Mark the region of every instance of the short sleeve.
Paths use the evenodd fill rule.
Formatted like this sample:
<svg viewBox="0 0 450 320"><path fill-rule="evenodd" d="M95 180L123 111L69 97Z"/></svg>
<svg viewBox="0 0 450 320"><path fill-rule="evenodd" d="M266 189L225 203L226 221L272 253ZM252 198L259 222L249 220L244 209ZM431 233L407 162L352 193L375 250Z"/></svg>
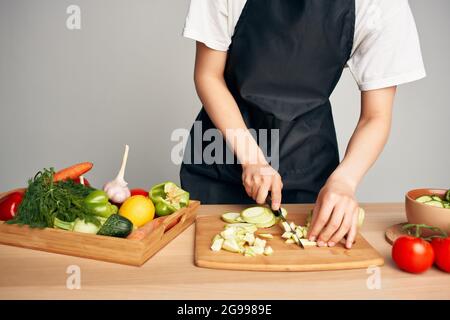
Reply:
<svg viewBox="0 0 450 320"><path fill-rule="evenodd" d="M228 12L227 0L191 0L190 5L183 32L183 36L203 43L207 46L213 49L223 51L227 51L231 41L231 36L229 32L228 19Z"/></svg>
<svg viewBox="0 0 450 320"><path fill-rule="evenodd" d="M361 8L361 12L357 13L353 53L347 64L361 91L365 91L398 85L420 79L426 76L422 58L418 34L413 16L407 0L380 0L378 1L366 1L365 7Z"/></svg>

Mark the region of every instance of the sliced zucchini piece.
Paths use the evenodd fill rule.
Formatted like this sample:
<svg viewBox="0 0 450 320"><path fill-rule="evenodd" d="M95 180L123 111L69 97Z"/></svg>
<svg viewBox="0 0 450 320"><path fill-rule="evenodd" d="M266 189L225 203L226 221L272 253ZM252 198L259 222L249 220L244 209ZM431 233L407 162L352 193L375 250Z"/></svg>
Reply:
<svg viewBox="0 0 450 320"><path fill-rule="evenodd" d="M265 223L260 223L256 224L256 227L259 228L269 228L276 224L276 219L273 215L272 217L273 218L269 221Z"/></svg>
<svg viewBox="0 0 450 320"><path fill-rule="evenodd" d="M450 207L450 202L446 201L444 203L443 201L444 208L445 208L449 209Z"/></svg>
<svg viewBox="0 0 450 320"><path fill-rule="evenodd" d="M313 241L310 241L306 239L301 239L299 240L302 247L304 248L317 246L317 242Z"/></svg>
<svg viewBox="0 0 450 320"><path fill-rule="evenodd" d="M239 218L242 221L240 218L240 213L232 212L228 212L226 213L225 213L221 216L222 220L228 223L235 223L240 221L236 220Z"/></svg>
<svg viewBox="0 0 450 320"><path fill-rule="evenodd" d="M225 240L221 237L219 236L217 237L218 236L214 237L213 242L211 246L211 250L215 252L217 252L221 250Z"/></svg>
<svg viewBox="0 0 450 320"><path fill-rule="evenodd" d="M263 247L252 246L248 248L251 248L256 255L260 255L264 254L264 247Z"/></svg>
<svg viewBox="0 0 450 320"><path fill-rule="evenodd" d="M253 245L255 241L255 235L252 233L246 233L244 237L244 239L249 245Z"/></svg>
<svg viewBox="0 0 450 320"><path fill-rule="evenodd" d="M438 201L442 202L443 200L443 199L436 195L432 195L434 196L431 196L432 200Z"/></svg>
<svg viewBox="0 0 450 320"><path fill-rule="evenodd" d="M274 251L273 250L270 246L267 246L264 250L264 255L268 256L273 254Z"/></svg>
<svg viewBox="0 0 450 320"><path fill-rule="evenodd" d="M443 201L439 201L431 200L433 201L428 201L424 203L424 204L436 207L443 208L444 208L444 206L442 202Z"/></svg>
<svg viewBox="0 0 450 320"><path fill-rule="evenodd" d="M273 239L273 235L269 233L261 233L263 234L258 234L259 237L269 239Z"/></svg>
<svg viewBox="0 0 450 320"><path fill-rule="evenodd" d="M283 233L281 237L285 239L290 239L292 237L293 233L289 231L287 231Z"/></svg>
<svg viewBox="0 0 450 320"><path fill-rule="evenodd" d="M271 221L274 217L274 215L271 210L265 207L251 207L242 211L241 216L244 221L249 223L258 224L266 224Z"/></svg>
<svg viewBox="0 0 450 320"><path fill-rule="evenodd" d="M284 221L281 223L281 224L285 232L290 232L292 231L288 223Z"/></svg>
<svg viewBox="0 0 450 320"><path fill-rule="evenodd" d="M223 244L222 247L224 250L235 253L241 253L241 248L238 244L235 239L226 239Z"/></svg>
<svg viewBox="0 0 450 320"><path fill-rule="evenodd" d="M293 244L296 242L291 238L288 239L284 242L287 244Z"/></svg>
<svg viewBox="0 0 450 320"><path fill-rule="evenodd" d="M235 239L236 237L236 228L228 228L226 229L220 233L220 236L225 239Z"/></svg>
<svg viewBox="0 0 450 320"><path fill-rule="evenodd" d="M256 254L253 248L251 247L246 247L244 251L244 256L251 257L255 257L256 255Z"/></svg>
<svg viewBox="0 0 450 320"><path fill-rule="evenodd" d="M297 227L295 224L296 223L290 222L289 224L289 228L290 227L293 232Z"/></svg>
<svg viewBox="0 0 450 320"><path fill-rule="evenodd" d="M233 228L236 229L241 229L247 232L254 233L252 232L256 232L257 228L254 224L246 223L235 223L231 224L227 224L225 227L225 229Z"/></svg>
<svg viewBox="0 0 450 320"><path fill-rule="evenodd" d="M365 217L365 213L364 209L360 207L359 209L358 224L358 228L362 227L362 226L364 222Z"/></svg>
<svg viewBox="0 0 450 320"><path fill-rule="evenodd" d="M259 247L264 248L266 245L266 240L263 240L259 238L255 238L255 240L253 246L255 247Z"/></svg>
<svg viewBox="0 0 450 320"><path fill-rule="evenodd" d="M425 203L426 202L431 201L433 200L431 196L424 195L426 196L421 196L415 199L417 201L421 203Z"/></svg>

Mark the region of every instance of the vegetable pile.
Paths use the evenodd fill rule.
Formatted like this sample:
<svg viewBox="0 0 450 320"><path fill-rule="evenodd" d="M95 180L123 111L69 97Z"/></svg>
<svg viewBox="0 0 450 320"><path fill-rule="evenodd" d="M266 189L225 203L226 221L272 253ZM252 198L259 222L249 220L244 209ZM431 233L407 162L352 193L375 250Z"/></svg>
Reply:
<svg viewBox="0 0 450 320"><path fill-rule="evenodd" d="M0 200L0 219L9 224L27 225L34 228L54 228L69 231L141 240L147 236L161 224L165 217L184 207L189 206L189 193L181 189L173 182L160 183L151 188L149 192L142 189L129 189L124 177L129 148L127 144L119 173L115 179L107 183L102 190L92 188L83 175L93 168L93 164L89 162L80 163L56 172L53 168L44 169L36 174L34 178L29 180L28 187L25 191L12 192ZM170 228L179 221L175 220L166 229ZM155 219L155 214L161 217Z"/></svg>
<svg viewBox="0 0 450 320"><path fill-rule="evenodd" d="M230 252L243 254L244 256L251 257L258 255L271 255L275 251L269 246L267 246L267 241L262 239L275 239L271 233L255 233L260 229L267 229L279 223L284 232L281 236L286 244L295 244L304 248L314 246L318 246L316 242L306 240L312 217L312 210L309 214L303 227L292 222L282 221L281 217L276 217L270 208L261 206L256 206L244 209L242 212L229 212L225 213L221 216L222 220L226 223L223 231L213 237L211 246L211 250L217 252L223 249ZM359 216L359 227L363 222L365 214L364 210L360 207ZM281 208L282 215L287 218L287 209Z"/></svg>
<svg viewBox="0 0 450 320"><path fill-rule="evenodd" d="M448 190L443 198L437 195L425 195L417 197L415 200L421 203L432 206L441 208L445 208L450 209L450 190Z"/></svg>

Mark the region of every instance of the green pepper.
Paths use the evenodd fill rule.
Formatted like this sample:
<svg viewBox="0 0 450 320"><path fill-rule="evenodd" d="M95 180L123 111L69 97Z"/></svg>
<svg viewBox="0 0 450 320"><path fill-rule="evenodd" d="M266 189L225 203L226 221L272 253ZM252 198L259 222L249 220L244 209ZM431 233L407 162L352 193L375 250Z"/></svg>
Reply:
<svg viewBox="0 0 450 320"><path fill-rule="evenodd" d="M90 193L84 200L84 204L87 209L94 215L107 218L113 214L117 213L118 207L110 203L107 195L104 191L100 190L95 190Z"/></svg>
<svg viewBox="0 0 450 320"><path fill-rule="evenodd" d="M189 206L189 193L182 189L172 182L165 182L153 186L150 190L149 195L155 206L155 211L158 216L164 216L169 215L183 207Z"/></svg>

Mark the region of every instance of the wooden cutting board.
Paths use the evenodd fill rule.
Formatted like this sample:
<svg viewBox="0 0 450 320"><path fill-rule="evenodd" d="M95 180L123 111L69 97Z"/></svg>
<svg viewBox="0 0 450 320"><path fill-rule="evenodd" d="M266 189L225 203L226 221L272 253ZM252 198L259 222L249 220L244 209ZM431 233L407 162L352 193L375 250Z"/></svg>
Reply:
<svg viewBox="0 0 450 320"><path fill-rule="evenodd" d="M195 255L195 264L200 267L219 269L263 271L309 271L332 270L366 268L370 266L380 266L384 264L384 259L359 233L351 250L346 249L343 244L339 244L334 247L313 247L304 249L294 244L285 244L280 235L284 232L278 224L268 229L259 229L257 233L272 233L275 239L265 239L275 252L270 256L246 257L240 254L224 251L214 252L210 249L212 237L223 230L225 223L221 220L220 215L197 217L196 224ZM307 212L301 213L289 213L288 221L292 221L298 225L304 225L307 216Z"/></svg>

